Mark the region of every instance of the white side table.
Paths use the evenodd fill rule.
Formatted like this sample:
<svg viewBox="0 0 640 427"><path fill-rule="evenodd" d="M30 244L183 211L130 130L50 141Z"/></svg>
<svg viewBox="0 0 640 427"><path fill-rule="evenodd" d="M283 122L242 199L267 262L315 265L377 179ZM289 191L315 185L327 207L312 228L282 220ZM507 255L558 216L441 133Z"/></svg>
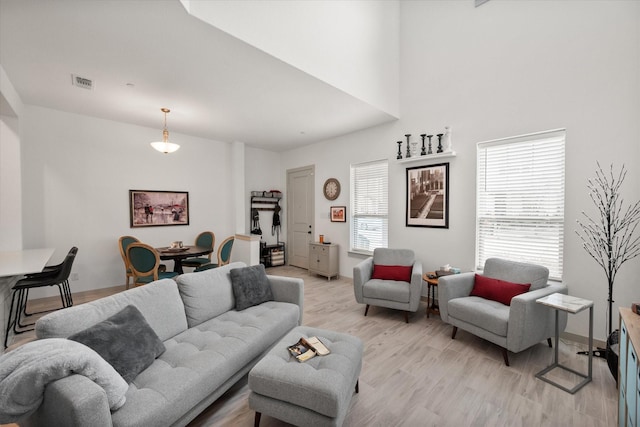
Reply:
<svg viewBox="0 0 640 427"><path fill-rule="evenodd" d="M592 381L592 367L593 355L592 351L593 345L593 301L558 293L555 293L536 300L536 302L550 307L555 309L555 346L553 363L549 366L536 374L536 377L561 389L572 394L576 393L580 389L585 385ZM589 307L589 329L588 352L588 375L584 374L562 365L558 362L559 332L558 319L560 310L573 314L579 313ZM544 375L557 367L577 375L584 379L571 389L569 389L551 380L544 377Z"/></svg>

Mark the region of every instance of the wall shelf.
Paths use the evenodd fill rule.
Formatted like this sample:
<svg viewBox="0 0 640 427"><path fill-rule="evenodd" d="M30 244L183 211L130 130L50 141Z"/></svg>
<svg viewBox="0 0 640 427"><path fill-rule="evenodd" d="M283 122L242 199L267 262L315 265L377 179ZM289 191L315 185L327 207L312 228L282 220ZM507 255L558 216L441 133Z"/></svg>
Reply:
<svg viewBox="0 0 640 427"><path fill-rule="evenodd" d="M410 157L411 158L396 159L396 163L403 163L426 162L430 162L441 159L451 158L456 156L458 154L454 151L446 152L427 155L421 155Z"/></svg>

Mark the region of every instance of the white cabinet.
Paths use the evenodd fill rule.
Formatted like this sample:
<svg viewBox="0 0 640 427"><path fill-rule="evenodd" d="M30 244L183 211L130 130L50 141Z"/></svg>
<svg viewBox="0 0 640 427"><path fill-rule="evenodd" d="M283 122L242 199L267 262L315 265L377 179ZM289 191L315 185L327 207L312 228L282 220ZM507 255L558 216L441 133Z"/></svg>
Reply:
<svg viewBox="0 0 640 427"><path fill-rule="evenodd" d="M338 276L339 271L338 260L338 254L339 246L334 244L310 243L309 248L309 273L314 273L319 275L326 276L329 281L331 277Z"/></svg>
<svg viewBox="0 0 640 427"><path fill-rule="evenodd" d="M618 425L621 427L639 427L640 417L640 361L638 357L640 346L640 317L629 309L625 308L620 308L620 336L619 379L618 385L619 393L619 404Z"/></svg>

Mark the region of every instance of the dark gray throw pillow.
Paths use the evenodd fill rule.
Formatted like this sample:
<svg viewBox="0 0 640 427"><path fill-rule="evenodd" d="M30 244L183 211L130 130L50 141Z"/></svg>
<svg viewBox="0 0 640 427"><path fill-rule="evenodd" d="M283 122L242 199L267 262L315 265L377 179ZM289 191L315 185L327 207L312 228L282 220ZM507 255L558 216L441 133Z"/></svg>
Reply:
<svg viewBox="0 0 640 427"><path fill-rule="evenodd" d="M230 270L230 274L235 301L235 309L239 311L264 302L273 300L273 295L265 270L264 265L261 264L253 266L233 269Z"/></svg>
<svg viewBox="0 0 640 427"><path fill-rule="evenodd" d="M68 337L68 339L79 342L93 349L104 359L113 366L116 371L129 383L141 372L153 363L153 361L165 351L165 346L139 310L134 305L129 305L116 314L101 322Z"/></svg>

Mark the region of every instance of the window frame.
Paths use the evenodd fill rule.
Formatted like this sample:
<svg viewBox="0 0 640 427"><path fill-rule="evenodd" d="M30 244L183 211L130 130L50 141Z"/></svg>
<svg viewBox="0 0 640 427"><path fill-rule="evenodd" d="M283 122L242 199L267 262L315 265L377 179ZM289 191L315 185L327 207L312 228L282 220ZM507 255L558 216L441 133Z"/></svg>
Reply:
<svg viewBox="0 0 640 427"><path fill-rule="evenodd" d="M349 252L366 255L372 255L375 248L380 247L388 247L389 212L388 205L389 193L388 189L389 179L389 162L387 158L373 161L350 164L350 210L351 214L349 220L349 242L350 248ZM358 179L356 175L360 172L365 175L365 169L382 167L384 170L378 174L372 174L370 180L383 180L377 185L380 186L379 191L374 194L374 199L379 199L372 207L376 212L367 212L359 206L358 200L362 199L356 194L358 191ZM363 236L363 239L371 241L373 237L375 247L372 248L370 243L365 249L363 245L358 244L357 232L359 225L367 225L367 219L376 222L380 220L378 233L365 229L368 236ZM375 181L370 187L376 187ZM364 219L362 223L358 220Z"/></svg>
<svg viewBox="0 0 640 427"><path fill-rule="evenodd" d="M476 196L476 237L475 254L476 268L481 271L486 259L495 256L507 259L543 265L550 269L550 280L561 281L563 276L563 267L566 172L566 128L545 131L477 143ZM539 176L543 173L548 173L543 181ZM495 172L487 173L493 167ZM486 189L493 186L493 190Z"/></svg>

